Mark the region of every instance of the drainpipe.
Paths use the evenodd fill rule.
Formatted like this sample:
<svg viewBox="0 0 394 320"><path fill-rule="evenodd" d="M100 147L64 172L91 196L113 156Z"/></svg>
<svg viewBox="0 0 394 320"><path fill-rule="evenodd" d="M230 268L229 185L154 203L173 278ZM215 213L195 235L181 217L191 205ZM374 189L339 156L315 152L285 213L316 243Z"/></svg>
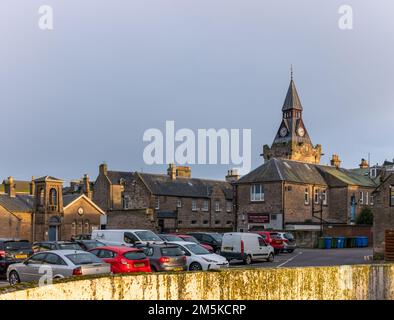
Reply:
<svg viewBox="0 0 394 320"><path fill-rule="evenodd" d="M285 181L282 181L282 230L285 230Z"/></svg>

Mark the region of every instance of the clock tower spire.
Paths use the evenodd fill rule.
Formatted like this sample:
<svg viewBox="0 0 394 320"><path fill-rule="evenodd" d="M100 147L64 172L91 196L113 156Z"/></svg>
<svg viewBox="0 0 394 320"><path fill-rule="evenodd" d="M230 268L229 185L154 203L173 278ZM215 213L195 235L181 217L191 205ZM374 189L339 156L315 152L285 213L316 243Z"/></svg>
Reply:
<svg viewBox="0 0 394 320"><path fill-rule="evenodd" d="M263 148L263 156L265 161L266 161L272 158L279 158L300 161L310 163L319 164L321 156L321 145L313 146L311 140L304 124L302 116L303 108L299 97L297 91L293 77L293 69L291 66L291 78L287 93L282 108L282 120L271 147L266 144Z"/></svg>

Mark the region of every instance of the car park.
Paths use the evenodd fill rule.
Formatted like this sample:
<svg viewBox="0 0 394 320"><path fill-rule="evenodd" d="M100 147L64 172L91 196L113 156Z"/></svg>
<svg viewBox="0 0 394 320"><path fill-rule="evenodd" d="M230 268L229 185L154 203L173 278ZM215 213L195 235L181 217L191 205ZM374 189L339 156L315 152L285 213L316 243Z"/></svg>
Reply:
<svg viewBox="0 0 394 320"><path fill-rule="evenodd" d="M71 240L71 241L82 240L91 240L91 234L79 234L77 235L72 237Z"/></svg>
<svg viewBox="0 0 394 320"><path fill-rule="evenodd" d="M274 249L271 245L267 244L263 238L259 234L255 233L247 233L236 232L232 233L225 233L223 236L221 254L223 256L228 260L243 260L244 263L248 265L257 260L266 260L271 262L274 261Z"/></svg>
<svg viewBox="0 0 394 320"><path fill-rule="evenodd" d="M194 236L194 237L202 244L211 246L216 254L220 254L221 247L222 241L222 237L223 235L218 233L200 232L191 232L187 234Z"/></svg>
<svg viewBox="0 0 394 320"><path fill-rule="evenodd" d="M158 235L163 241L167 242L172 241L182 241L182 239L176 235L170 234L160 234Z"/></svg>
<svg viewBox="0 0 394 320"><path fill-rule="evenodd" d="M276 232L266 231L254 231L253 233L259 234L265 241L267 244L271 245L274 249L275 254L279 254L279 253L284 251L285 250L285 246L284 241Z"/></svg>
<svg viewBox="0 0 394 320"><path fill-rule="evenodd" d="M43 251L58 250L83 250L83 249L77 242L67 241L45 241L43 242L35 242L33 245L33 249L34 253Z"/></svg>
<svg viewBox="0 0 394 320"><path fill-rule="evenodd" d="M136 244L143 243L163 243L163 241L158 235L153 232L149 230L137 229L127 229L123 230L93 230L92 235L92 239L101 241L107 245L121 245L132 246Z"/></svg>
<svg viewBox="0 0 394 320"><path fill-rule="evenodd" d="M23 262L10 265L7 272L7 278L10 284L14 285L20 282L38 282L44 275L49 273L45 270L50 268L52 279L58 279L76 276L89 275L109 274L111 270L110 265L106 263L91 253L83 251L69 250L56 250L50 251L36 253Z"/></svg>
<svg viewBox="0 0 394 320"><path fill-rule="evenodd" d="M187 269L191 271L208 270L227 268L229 265L228 261L223 257L217 254L210 252L200 245L193 242L188 242L183 241L179 242L171 242L176 245L183 251L186 256L187 264Z"/></svg>
<svg viewBox="0 0 394 320"><path fill-rule="evenodd" d="M290 253L294 252L294 251L296 248L297 247L295 238L294 238L293 234L292 234L288 232L275 232L272 234L276 234L279 238L283 240L284 247L282 251L284 251Z"/></svg>
<svg viewBox="0 0 394 320"><path fill-rule="evenodd" d="M104 246L106 245L102 242L97 240L78 240L74 241L85 251L88 251L95 248Z"/></svg>
<svg viewBox="0 0 394 320"><path fill-rule="evenodd" d="M187 234L177 234L177 237L181 239L182 241L193 242L202 246L206 249L211 252L214 252L214 250L211 245L205 244L204 244L198 241L194 236Z"/></svg>
<svg viewBox="0 0 394 320"><path fill-rule="evenodd" d="M30 242L26 240L2 239L0 239L0 276L4 277L9 266L14 263L17 263L24 260L34 253Z"/></svg>
<svg viewBox="0 0 394 320"><path fill-rule="evenodd" d="M105 246L101 247L98 247L89 251L107 263L111 264L111 273L122 273L145 272L151 272L150 262L143 250L124 246L120 247Z"/></svg>
<svg viewBox="0 0 394 320"><path fill-rule="evenodd" d="M143 249L150 262L152 272L171 271L183 271L187 270L186 258L183 252L176 245L165 243L160 244L137 244L136 247Z"/></svg>

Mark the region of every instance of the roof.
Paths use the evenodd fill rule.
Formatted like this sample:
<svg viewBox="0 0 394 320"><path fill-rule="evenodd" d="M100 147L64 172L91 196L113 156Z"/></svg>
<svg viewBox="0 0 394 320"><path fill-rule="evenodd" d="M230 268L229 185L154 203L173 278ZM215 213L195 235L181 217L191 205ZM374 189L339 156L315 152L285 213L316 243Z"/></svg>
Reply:
<svg viewBox="0 0 394 320"><path fill-rule="evenodd" d="M64 182L63 181L63 180L53 177L54 176L47 176L49 175L45 176L35 179L34 182L52 181Z"/></svg>
<svg viewBox="0 0 394 320"><path fill-rule="evenodd" d="M160 174L140 173L138 172L137 174L142 180L154 195L171 196L185 197L206 198L210 198L214 188L220 188L228 200L232 199L233 194L232 189L232 185L226 181L212 180L193 178L176 177L176 179L171 179L168 175Z"/></svg>
<svg viewBox="0 0 394 320"><path fill-rule="evenodd" d="M30 181L14 180L14 184L16 193L29 193L30 191ZM4 180L2 184L0 184L0 193L4 193L5 191L5 187Z"/></svg>
<svg viewBox="0 0 394 320"><path fill-rule="evenodd" d="M321 165L311 164L297 161L273 158L240 179L238 183L271 182L283 181L307 184L325 185L334 186L340 186L353 185L369 187L376 187L378 182L363 174L358 173L357 171Z"/></svg>
<svg viewBox="0 0 394 320"><path fill-rule="evenodd" d="M76 193L72 194L67 194L63 195L63 207L65 207L77 199L82 196L82 194Z"/></svg>
<svg viewBox="0 0 394 320"><path fill-rule="evenodd" d="M121 183L121 179L123 179L127 182L128 181L132 181L134 178L134 174L131 172L113 171L107 171L107 176L111 183L114 184L119 184Z"/></svg>
<svg viewBox="0 0 394 320"><path fill-rule="evenodd" d="M0 205L4 207L6 209L11 212L31 212L34 204L34 197L29 195L21 195L17 194L15 197L11 197L8 195L0 194Z"/></svg>
<svg viewBox="0 0 394 320"><path fill-rule="evenodd" d="M289 86L284 103L281 111L285 111L294 109L301 110L303 109L294 82L292 78L289 85Z"/></svg>

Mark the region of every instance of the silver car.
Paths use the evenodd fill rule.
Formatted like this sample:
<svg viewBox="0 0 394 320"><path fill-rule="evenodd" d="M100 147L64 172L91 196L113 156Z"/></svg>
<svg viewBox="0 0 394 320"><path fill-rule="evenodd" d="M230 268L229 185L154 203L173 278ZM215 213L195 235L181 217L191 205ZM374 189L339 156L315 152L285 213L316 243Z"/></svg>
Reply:
<svg viewBox="0 0 394 320"><path fill-rule="evenodd" d="M10 284L14 285L20 282L36 282L45 277L50 277L53 279L58 279L75 276L90 275L109 274L111 270L111 266L92 254L84 251L70 250L54 250L52 251L40 252L33 255L28 259L23 262L10 265L7 271L7 278Z"/></svg>

